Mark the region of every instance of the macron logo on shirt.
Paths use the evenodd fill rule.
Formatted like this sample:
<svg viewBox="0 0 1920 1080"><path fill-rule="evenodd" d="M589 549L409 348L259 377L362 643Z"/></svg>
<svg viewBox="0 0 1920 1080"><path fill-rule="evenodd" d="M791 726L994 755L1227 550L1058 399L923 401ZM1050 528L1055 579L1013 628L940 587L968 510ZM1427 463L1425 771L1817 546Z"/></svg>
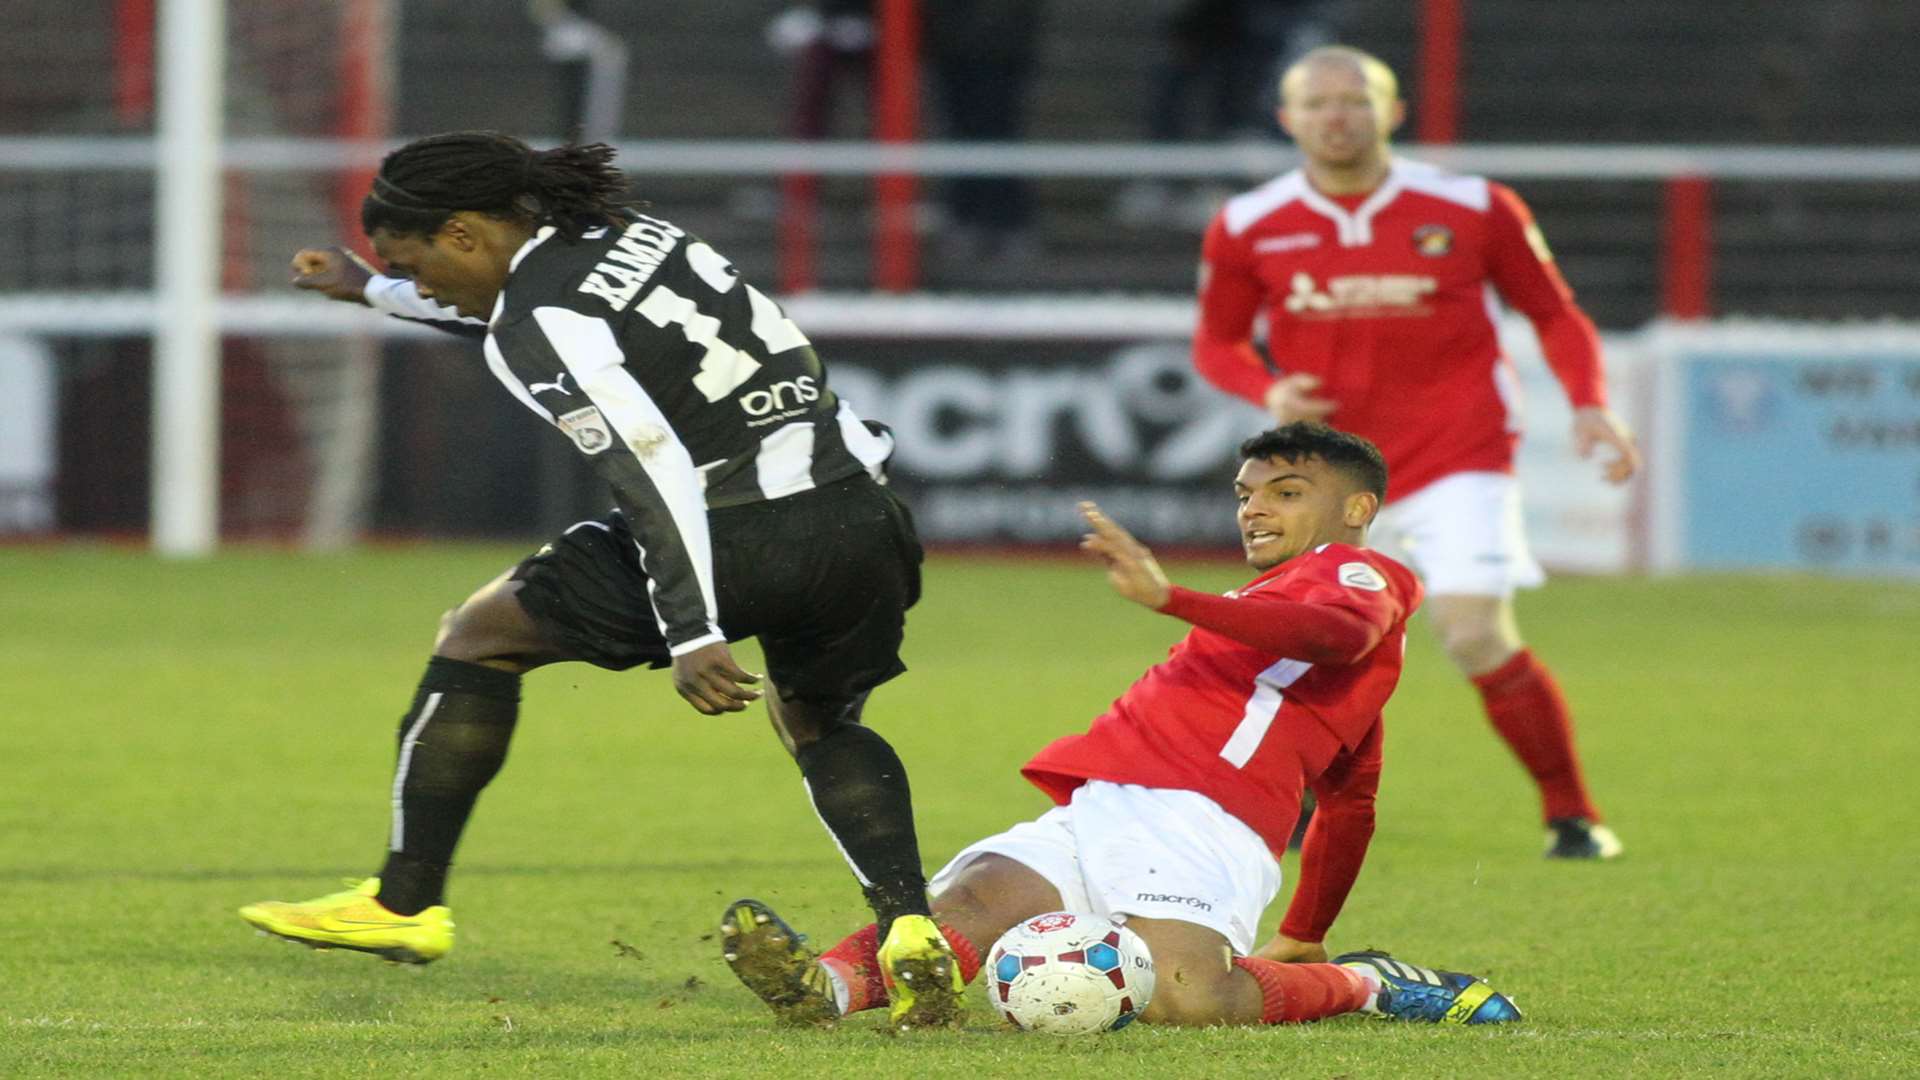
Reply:
<svg viewBox="0 0 1920 1080"><path fill-rule="evenodd" d="M1299 250L1317 247L1322 243L1322 238L1318 233L1310 232L1296 233L1262 238L1255 241L1253 247L1254 253L1281 252Z"/></svg>

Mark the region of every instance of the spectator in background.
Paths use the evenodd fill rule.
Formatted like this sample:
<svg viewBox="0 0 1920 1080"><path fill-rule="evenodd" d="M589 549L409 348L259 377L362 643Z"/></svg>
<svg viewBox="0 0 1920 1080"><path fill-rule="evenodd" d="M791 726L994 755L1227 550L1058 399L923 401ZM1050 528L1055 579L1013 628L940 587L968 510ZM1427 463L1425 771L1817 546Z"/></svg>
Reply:
<svg viewBox="0 0 1920 1080"><path fill-rule="evenodd" d="M1246 135L1266 136L1269 111L1276 102L1270 87L1297 25L1317 6L1316 0L1188 0L1163 24L1167 53L1154 71L1147 132L1154 141L1177 141L1189 132L1192 102L1196 90L1205 95L1190 134L1204 140Z"/></svg>
<svg viewBox="0 0 1920 1080"><path fill-rule="evenodd" d="M1162 22L1164 53L1152 71L1145 127L1153 142L1205 141L1270 137L1270 115L1277 102L1273 88L1283 64L1307 48L1332 40L1324 12L1326 0L1186 0ZM1113 202L1115 220L1134 227L1202 228L1228 192L1207 186L1189 190L1163 180L1143 180L1125 186Z"/></svg>
<svg viewBox="0 0 1920 1080"><path fill-rule="evenodd" d="M939 0L923 7L924 52L944 121L946 137L958 141L1017 141L1025 134L1028 91L1035 68L1045 0ZM1018 177L982 175L952 177L945 191L951 223L947 253L959 261L1006 258L1023 259L1037 254L1033 196L1027 181Z"/></svg>
<svg viewBox="0 0 1920 1080"><path fill-rule="evenodd" d="M866 137L876 32L873 0L817 0L784 10L766 28L766 43L794 62L786 133L795 140L814 141L838 134L852 139ZM804 292L818 285L812 259L820 214L822 178L816 173L796 172L781 176L777 196L769 186L752 184L736 187L731 198L732 213L747 220L779 220L779 245L782 251L782 273L777 285L782 292ZM864 121L856 127L834 121L850 98L854 113Z"/></svg>
<svg viewBox="0 0 1920 1080"><path fill-rule="evenodd" d="M619 137L624 108L629 51L623 38L598 20L594 0L529 0L528 15L542 33L542 53L554 65L560 80L562 128L569 138L608 142Z"/></svg>
<svg viewBox="0 0 1920 1080"><path fill-rule="evenodd" d="M870 78L875 38L873 0L818 0L814 3L798 5L780 14L767 27L767 40L779 52L793 56L795 65L789 131L793 138L811 140L825 138L831 131L837 90L850 81L864 91Z"/></svg>

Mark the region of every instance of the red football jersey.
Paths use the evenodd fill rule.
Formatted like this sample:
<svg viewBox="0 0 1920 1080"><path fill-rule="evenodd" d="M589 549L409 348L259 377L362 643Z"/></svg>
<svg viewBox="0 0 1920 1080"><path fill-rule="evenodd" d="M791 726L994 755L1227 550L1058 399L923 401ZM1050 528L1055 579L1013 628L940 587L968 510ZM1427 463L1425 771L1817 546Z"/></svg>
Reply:
<svg viewBox="0 0 1920 1080"><path fill-rule="evenodd" d="M1376 442L1389 465L1393 498L1401 498L1446 475L1463 471L1510 471L1517 437L1517 383L1497 341L1495 293L1534 322L1548 362L1575 407L1606 404L1597 333L1557 269L1529 210L1510 189L1487 180L1396 158L1383 185L1364 197L1334 198L1318 193L1298 169L1228 201L1210 224L1204 241L1195 365L1218 387L1258 403L1275 376L1248 345L1256 313L1266 313L1268 354L1281 373L1312 373L1323 381L1315 393L1339 404L1326 422Z"/></svg>
<svg viewBox="0 0 1920 1080"><path fill-rule="evenodd" d="M1302 790L1344 750L1376 745L1381 710L1397 684L1403 661L1406 621L1420 601L1421 587L1407 568L1379 553L1342 544L1328 544L1281 564L1226 595L1241 605L1269 605L1283 618L1286 605L1331 605L1360 617L1378 632L1377 644L1352 664L1318 665L1265 652L1197 625L1082 734L1060 738L1043 749L1023 767L1023 775L1062 805L1086 779L1194 791L1209 797L1262 836L1276 853L1284 850L1297 817Z"/></svg>

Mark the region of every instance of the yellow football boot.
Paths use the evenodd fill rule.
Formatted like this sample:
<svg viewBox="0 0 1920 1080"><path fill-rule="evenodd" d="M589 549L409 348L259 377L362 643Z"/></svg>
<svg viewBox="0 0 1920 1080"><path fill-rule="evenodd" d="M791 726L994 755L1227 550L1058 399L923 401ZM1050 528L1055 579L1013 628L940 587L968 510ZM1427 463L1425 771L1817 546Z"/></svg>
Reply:
<svg viewBox="0 0 1920 1080"><path fill-rule="evenodd" d="M897 1028L946 1027L959 1023L964 985L956 955L933 919L925 915L904 915L896 918L878 952L882 975L889 994L891 1023Z"/></svg>
<svg viewBox="0 0 1920 1080"><path fill-rule="evenodd" d="M348 890L300 903L266 901L239 908L239 916L262 932L318 949L340 948L376 954L396 963L426 964L447 954L454 947L454 926L448 906L435 905L412 915L397 915L374 899L379 889L379 878L368 878L351 884Z"/></svg>
<svg viewBox="0 0 1920 1080"><path fill-rule="evenodd" d="M729 906L720 926L723 956L742 983L772 1009L781 1022L797 1026L830 1027L841 1017L832 984L814 952L804 944L804 938L767 905L755 899L739 899Z"/></svg>

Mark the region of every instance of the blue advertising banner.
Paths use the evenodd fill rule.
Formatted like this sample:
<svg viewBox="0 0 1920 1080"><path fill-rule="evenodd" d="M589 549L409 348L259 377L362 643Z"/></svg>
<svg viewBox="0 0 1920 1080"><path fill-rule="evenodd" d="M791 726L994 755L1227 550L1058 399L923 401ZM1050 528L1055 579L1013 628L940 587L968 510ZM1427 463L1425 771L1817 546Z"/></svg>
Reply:
<svg viewBox="0 0 1920 1080"><path fill-rule="evenodd" d="M1920 353L1890 354L1787 352L1770 354L1764 349L1751 352L1684 352L1676 357L1682 400L1685 475L1679 510L1682 521L1681 554L1687 566L1703 569L1794 568L1855 574L1920 576Z"/></svg>

